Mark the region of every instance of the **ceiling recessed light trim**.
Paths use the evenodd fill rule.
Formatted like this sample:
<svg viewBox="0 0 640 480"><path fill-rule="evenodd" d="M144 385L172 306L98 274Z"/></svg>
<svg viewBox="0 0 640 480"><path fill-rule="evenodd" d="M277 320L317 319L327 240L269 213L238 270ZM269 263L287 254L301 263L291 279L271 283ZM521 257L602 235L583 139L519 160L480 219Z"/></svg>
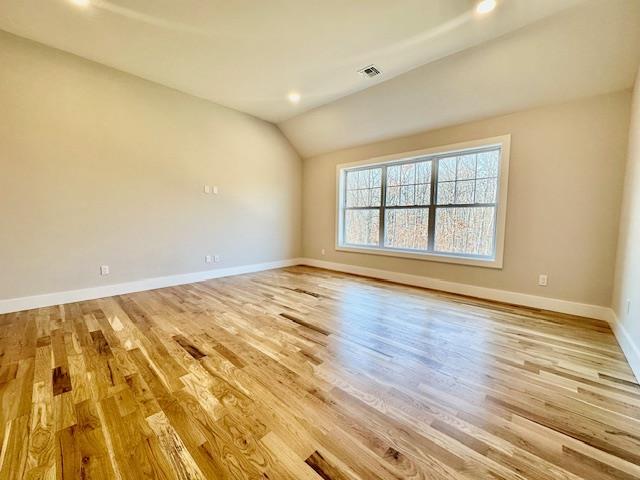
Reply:
<svg viewBox="0 0 640 480"><path fill-rule="evenodd" d="M293 91L289 93L287 97L290 102L294 104L296 104L300 102L301 98L301 96L299 92Z"/></svg>
<svg viewBox="0 0 640 480"><path fill-rule="evenodd" d="M486 14L494 10L497 4L496 0L482 0L476 4L476 13L481 14Z"/></svg>

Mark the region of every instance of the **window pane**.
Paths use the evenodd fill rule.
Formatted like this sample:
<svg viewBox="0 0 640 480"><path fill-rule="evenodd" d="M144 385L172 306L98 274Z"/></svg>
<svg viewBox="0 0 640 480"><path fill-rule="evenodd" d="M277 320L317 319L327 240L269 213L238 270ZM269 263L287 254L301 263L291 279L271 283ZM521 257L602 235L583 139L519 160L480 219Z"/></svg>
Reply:
<svg viewBox="0 0 640 480"><path fill-rule="evenodd" d="M400 167L400 180L402 185L407 185L415 183L416 174L415 169L416 171L415 164L401 164Z"/></svg>
<svg viewBox="0 0 640 480"><path fill-rule="evenodd" d="M404 186L400 187L400 205L406 206L409 205L413 205L415 201L415 185Z"/></svg>
<svg viewBox="0 0 640 480"><path fill-rule="evenodd" d="M371 189L367 189L347 190L346 206L347 208L358 207L376 207L380 206L381 198L381 188L373 188Z"/></svg>
<svg viewBox="0 0 640 480"><path fill-rule="evenodd" d="M496 203L496 196L497 178L490 178L488 179L484 179L476 180L476 190L475 203Z"/></svg>
<svg viewBox="0 0 640 480"><path fill-rule="evenodd" d="M370 169L371 175L371 186L374 187L380 187L381 185L382 169L380 168L376 168L371 170Z"/></svg>
<svg viewBox="0 0 640 480"><path fill-rule="evenodd" d="M477 156L477 178L491 177L495 177L498 175L499 155L499 150L494 151L478 153Z"/></svg>
<svg viewBox="0 0 640 480"><path fill-rule="evenodd" d="M475 182L472 180L468 181L460 181L456 182L456 186L455 201L454 203L459 204L467 204L474 203L474 186Z"/></svg>
<svg viewBox="0 0 640 480"><path fill-rule="evenodd" d="M358 172L348 171L347 172L347 190L357 189L358 187Z"/></svg>
<svg viewBox="0 0 640 480"><path fill-rule="evenodd" d="M451 157L449 158L444 158L439 160L438 167L438 181L450 181L455 180L456 176L456 157Z"/></svg>
<svg viewBox="0 0 640 480"><path fill-rule="evenodd" d="M375 188L369 190L370 198L370 203L366 206L374 206L379 207L381 204L381 188Z"/></svg>
<svg viewBox="0 0 640 480"><path fill-rule="evenodd" d="M381 167L378 167L369 169L353 171L347 171L347 190L362 189L368 189L381 186L381 181L382 171Z"/></svg>
<svg viewBox="0 0 640 480"><path fill-rule="evenodd" d="M420 162L416 164L417 171L416 172L416 183L422 184L431 182L431 161L423 161L425 162Z"/></svg>
<svg viewBox="0 0 640 480"><path fill-rule="evenodd" d="M465 155L458 157L456 179L460 180L471 179L475 178L476 168L476 154L471 154L469 155Z"/></svg>
<svg viewBox="0 0 640 480"><path fill-rule="evenodd" d="M370 206L380 207L381 188L371 188L373 189L362 190L363 198L363 204L359 206L367 207Z"/></svg>
<svg viewBox="0 0 640 480"><path fill-rule="evenodd" d="M397 186L387 187L386 198L386 206L398 206L400 199L400 188L402 187Z"/></svg>
<svg viewBox="0 0 640 480"><path fill-rule="evenodd" d="M364 203L363 190L355 190L351 192L349 192L353 194L354 203L346 206L350 207L359 207L363 205Z"/></svg>
<svg viewBox="0 0 640 480"><path fill-rule="evenodd" d="M450 204L454 203L455 193L455 182L451 181L449 182L444 182L438 183L437 200L437 204L441 205L446 204Z"/></svg>
<svg viewBox="0 0 640 480"><path fill-rule="evenodd" d="M387 186L396 186L400 185L400 165L394 165L387 168Z"/></svg>
<svg viewBox="0 0 640 480"><path fill-rule="evenodd" d="M436 212L435 237L435 251L443 253L452 253L472 255L493 256L495 207L457 207L455 208L438 208Z"/></svg>
<svg viewBox="0 0 640 480"><path fill-rule="evenodd" d="M387 168L387 179L386 206L415 206L430 204L431 161L423 161L406 164L392 165Z"/></svg>
<svg viewBox="0 0 640 480"><path fill-rule="evenodd" d="M428 239L428 209L415 208L413 209L393 209L385 211L385 246L390 248L413 249L419 249L423 250L427 249Z"/></svg>
<svg viewBox="0 0 640 480"><path fill-rule="evenodd" d="M379 239L379 209L367 209L365 210L345 210L345 243L355 245L378 245Z"/></svg>
<svg viewBox="0 0 640 480"><path fill-rule="evenodd" d="M381 185L382 169L379 167L364 170L352 171L347 171L346 178L346 201L345 205L347 208L358 207L378 207L381 203Z"/></svg>
<svg viewBox="0 0 640 480"><path fill-rule="evenodd" d="M360 170L358 173L358 188L361 189L369 188L371 186L371 174L370 170Z"/></svg>
<svg viewBox="0 0 640 480"><path fill-rule="evenodd" d="M496 203L497 179L499 163L499 149L487 152L458 155L460 156L440 159L438 166L438 187L437 204L442 205L482 203Z"/></svg>
<svg viewBox="0 0 640 480"><path fill-rule="evenodd" d="M426 205L430 204L431 188L431 184L417 184L416 187L416 205Z"/></svg>
<svg viewBox="0 0 640 480"><path fill-rule="evenodd" d="M358 192L356 191L351 191L347 190L346 196L346 207L352 207L357 206L358 201L358 197L357 196Z"/></svg>

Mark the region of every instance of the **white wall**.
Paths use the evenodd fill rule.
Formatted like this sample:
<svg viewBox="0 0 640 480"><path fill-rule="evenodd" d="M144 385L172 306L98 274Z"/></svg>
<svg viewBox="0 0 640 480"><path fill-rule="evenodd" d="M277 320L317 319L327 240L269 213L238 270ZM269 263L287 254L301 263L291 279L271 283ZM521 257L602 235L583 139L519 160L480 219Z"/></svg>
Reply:
<svg viewBox="0 0 640 480"><path fill-rule="evenodd" d="M632 102L632 113L629 134L629 144L623 197L613 300L613 306L618 322L618 337L636 374L640 379L640 72L639 70Z"/></svg>
<svg viewBox="0 0 640 480"><path fill-rule="evenodd" d="M301 160L276 126L252 117L0 31L0 299L77 289L196 271L279 260L300 255ZM219 185L219 196L202 194L204 183ZM204 264L205 254L220 254L220 264ZM99 277L100 264L111 266L111 276Z"/></svg>
<svg viewBox="0 0 640 480"><path fill-rule="evenodd" d="M345 150L305 159L303 182L303 249L305 257L355 266L433 278L458 283L605 307L610 308L618 229L618 221L628 136L630 91L626 90L543 108L535 109ZM336 165L391 154L491 137L511 133L511 153L508 202L503 269L499 270L335 250L336 184ZM537 282L538 273L548 273L548 287L538 287Z"/></svg>

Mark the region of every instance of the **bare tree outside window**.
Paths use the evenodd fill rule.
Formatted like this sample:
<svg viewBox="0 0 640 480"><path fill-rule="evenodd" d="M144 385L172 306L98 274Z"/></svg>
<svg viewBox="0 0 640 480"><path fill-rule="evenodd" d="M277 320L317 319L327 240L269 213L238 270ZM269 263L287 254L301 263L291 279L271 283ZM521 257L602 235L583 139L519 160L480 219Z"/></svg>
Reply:
<svg viewBox="0 0 640 480"><path fill-rule="evenodd" d="M345 243L353 245L378 245L380 228L380 212L382 193L382 168L370 168L346 172L346 199L344 211L345 237Z"/></svg>
<svg viewBox="0 0 640 480"><path fill-rule="evenodd" d="M428 248L428 234L429 212L428 207L431 201L432 161L422 161L388 166L386 172L386 191L384 233L384 246L390 248L424 250Z"/></svg>

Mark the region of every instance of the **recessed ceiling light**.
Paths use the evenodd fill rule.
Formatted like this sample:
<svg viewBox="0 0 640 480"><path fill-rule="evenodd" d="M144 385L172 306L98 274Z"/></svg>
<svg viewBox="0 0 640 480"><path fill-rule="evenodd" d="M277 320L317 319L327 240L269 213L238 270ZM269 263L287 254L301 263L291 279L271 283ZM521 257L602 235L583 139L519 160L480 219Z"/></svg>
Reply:
<svg viewBox="0 0 640 480"><path fill-rule="evenodd" d="M481 0L476 6L476 12L479 14L485 14L490 12L494 10L496 6L496 0Z"/></svg>
<svg viewBox="0 0 640 480"><path fill-rule="evenodd" d="M290 102L296 104L300 101L301 97L300 93L296 92L291 92L288 94L288 98Z"/></svg>
<svg viewBox="0 0 640 480"><path fill-rule="evenodd" d="M90 0L70 0L72 3L76 5L81 7L85 7L90 5Z"/></svg>

